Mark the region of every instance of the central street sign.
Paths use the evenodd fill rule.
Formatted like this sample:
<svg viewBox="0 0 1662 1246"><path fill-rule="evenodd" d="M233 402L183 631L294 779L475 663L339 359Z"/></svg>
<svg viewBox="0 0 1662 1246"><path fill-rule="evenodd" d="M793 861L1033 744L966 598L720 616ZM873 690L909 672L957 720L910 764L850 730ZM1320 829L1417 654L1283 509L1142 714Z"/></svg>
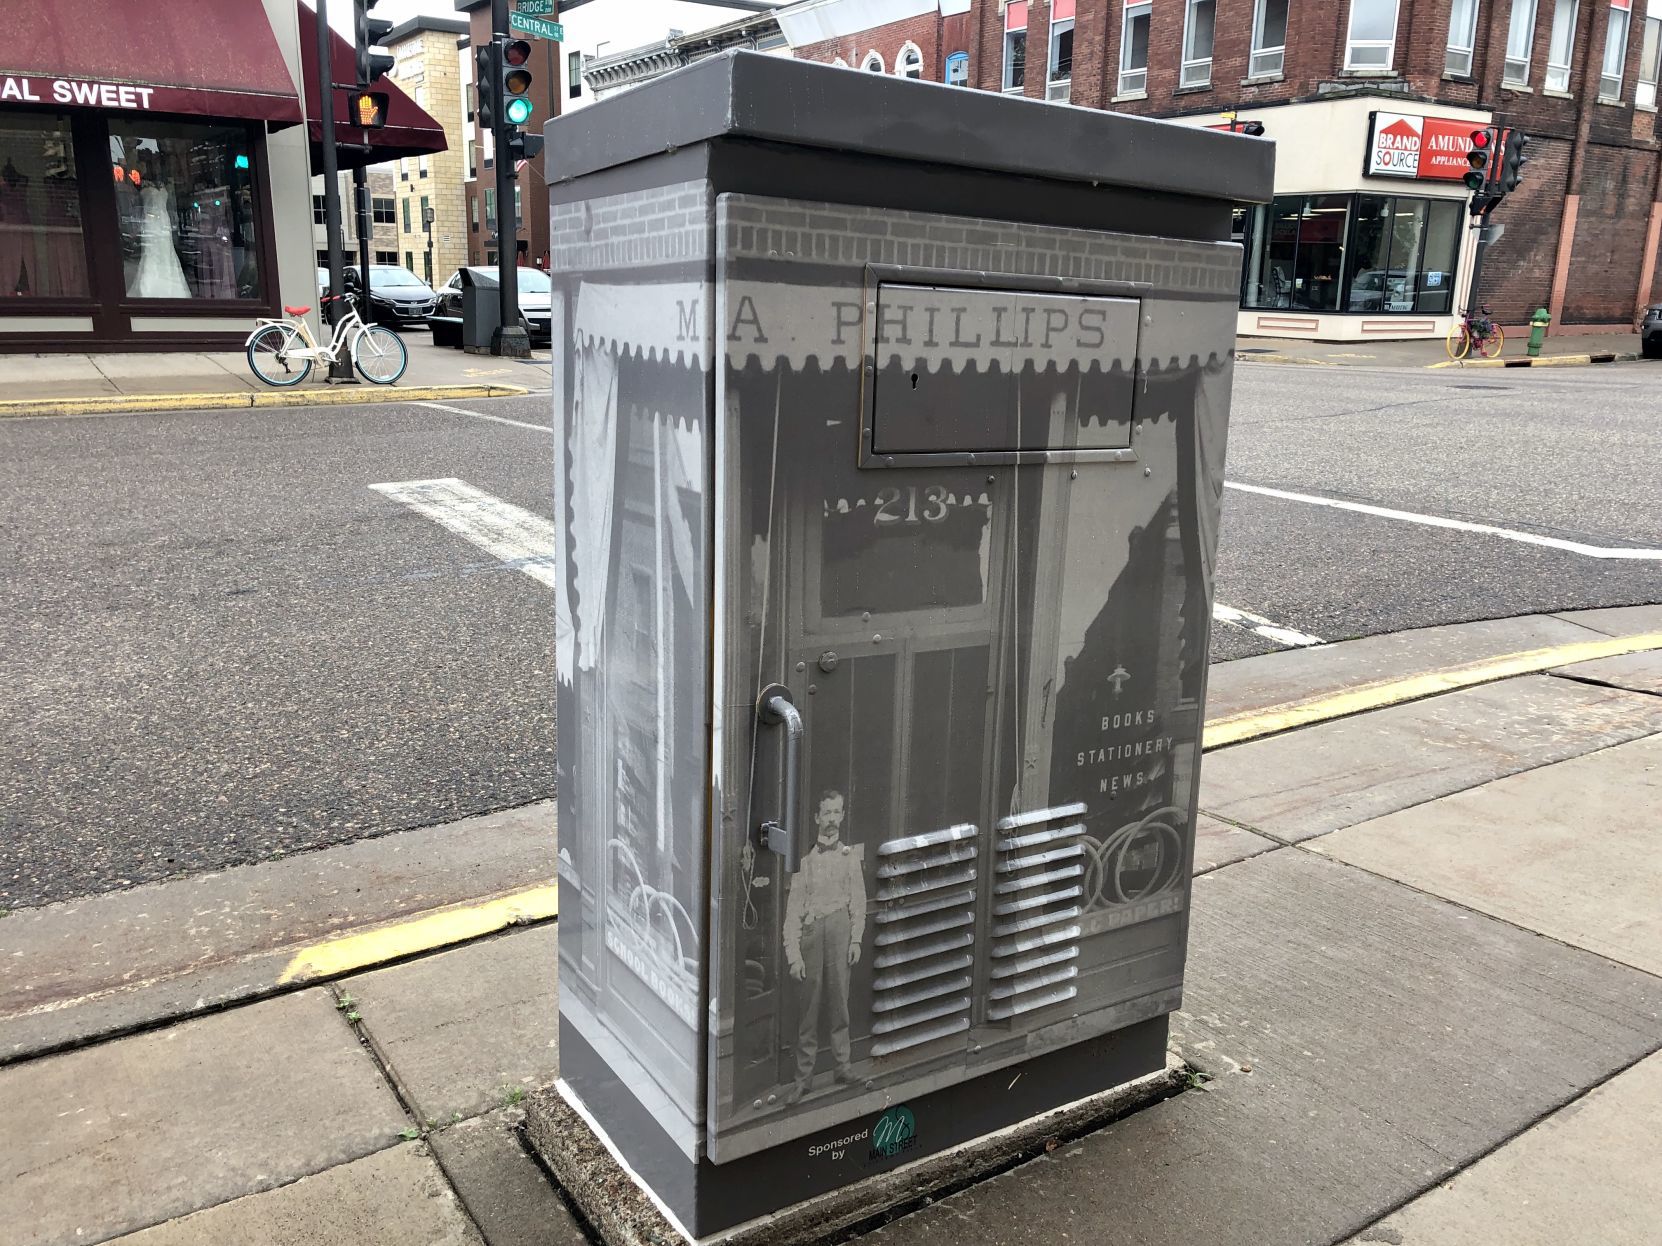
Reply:
<svg viewBox="0 0 1662 1246"><path fill-rule="evenodd" d="M509 27L515 33L545 38L563 43L564 31L562 24L537 17L526 16L519 12L514 12L509 15Z"/></svg>
<svg viewBox="0 0 1662 1246"><path fill-rule="evenodd" d="M530 15L552 15L554 11L554 0L520 0L518 11L523 14Z"/></svg>

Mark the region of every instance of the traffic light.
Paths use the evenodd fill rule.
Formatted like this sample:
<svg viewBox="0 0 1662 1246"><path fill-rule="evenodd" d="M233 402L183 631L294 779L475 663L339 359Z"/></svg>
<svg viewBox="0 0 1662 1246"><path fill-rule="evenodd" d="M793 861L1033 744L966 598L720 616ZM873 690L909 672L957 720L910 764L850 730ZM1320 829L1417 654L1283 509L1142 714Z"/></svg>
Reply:
<svg viewBox="0 0 1662 1246"><path fill-rule="evenodd" d="M475 47L475 77L477 100L476 119L480 132L495 131L500 110L499 85L498 45L494 41Z"/></svg>
<svg viewBox="0 0 1662 1246"><path fill-rule="evenodd" d="M528 40L512 39L501 43L501 94L503 101L503 122L510 126L521 126L530 121L534 109L528 93L533 83L533 76L525 66L531 57L531 46Z"/></svg>
<svg viewBox="0 0 1662 1246"><path fill-rule="evenodd" d="M390 96L387 92L358 91L348 96L348 124L367 129L385 127Z"/></svg>
<svg viewBox="0 0 1662 1246"><path fill-rule="evenodd" d="M1496 135L1492 127L1472 130L1470 137L1471 146L1467 154L1467 160L1470 168L1463 178L1464 185L1474 192L1482 192L1492 179L1494 158L1496 154Z"/></svg>
<svg viewBox="0 0 1662 1246"><path fill-rule="evenodd" d="M1254 120L1243 123L1239 132L1251 136L1262 136L1266 133L1264 123Z"/></svg>
<svg viewBox="0 0 1662 1246"><path fill-rule="evenodd" d="M1527 135L1517 129L1507 131L1500 174L1500 188L1507 193L1517 189L1521 182L1522 168L1528 161L1526 149L1530 141Z"/></svg>
<svg viewBox="0 0 1662 1246"><path fill-rule="evenodd" d="M394 58L384 53L372 52L372 48L379 44L394 27L394 23L388 20L371 18L368 13L380 0L355 0L356 36L356 56L358 83L359 87L368 87L390 70L394 64Z"/></svg>
<svg viewBox="0 0 1662 1246"><path fill-rule="evenodd" d="M516 162L530 159L540 154L544 147L545 141L542 135L516 130L508 133L506 146L510 159Z"/></svg>

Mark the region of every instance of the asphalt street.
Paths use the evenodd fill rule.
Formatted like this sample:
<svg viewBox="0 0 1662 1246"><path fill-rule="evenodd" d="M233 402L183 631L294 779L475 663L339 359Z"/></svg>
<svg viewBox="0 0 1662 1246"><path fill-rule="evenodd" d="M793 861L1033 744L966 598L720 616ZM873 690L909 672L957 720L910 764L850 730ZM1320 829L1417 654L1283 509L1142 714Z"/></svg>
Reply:
<svg viewBox="0 0 1662 1246"><path fill-rule="evenodd" d="M1227 469L1230 482L1482 525L1595 549L1662 548L1662 425L1655 416L1662 369L1647 363L1554 370L1392 370L1238 364ZM1231 488L1226 490L1216 600L1329 641L1416 627L1558 609L1662 602L1662 560L1579 553L1517 539L1337 509ZM1277 647L1236 627L1214 628L1213 657L1228 659Z"/></svg>
<svg viewBox="0 0 1662 1246"><path fill-rule="evenodd" d="M500 501L518 540L534 543L552 518L548 397L469 402L21 420L0 423L0 606L0 909L17 908L242 863L544 799L553 793L554 749L552 596L537 560L483 550L377 485L453 478ZM1662 601L1662 559L1611 556L1609 550L1662 549L1662 441L1654 394L1662 369L1642 364L1541 372L1380 371L1239 365L1228 478L1221 556L1216 600L1289 631L1329 641L1410 627L1565 608ZM1217 661L1280 647L1253 624L1221 623L1213 630ZM1317 504L1320 499L1403 513L1389 516ZM1504 531L1428 525L1423 517Z"/></svg>

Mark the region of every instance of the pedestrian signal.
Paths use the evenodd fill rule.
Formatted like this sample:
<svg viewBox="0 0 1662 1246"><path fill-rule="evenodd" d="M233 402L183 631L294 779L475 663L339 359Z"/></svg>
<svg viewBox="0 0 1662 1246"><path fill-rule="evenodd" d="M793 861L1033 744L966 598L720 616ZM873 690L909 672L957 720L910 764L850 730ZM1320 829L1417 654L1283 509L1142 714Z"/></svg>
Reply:
<svg viewBox="0 0 1662 1246"><path fill-rule="evenodd" d="M384 92L360 91L350 94L348 104L349 124L366 129L377 129L386 126L389 101L389 94Z"/></svg>

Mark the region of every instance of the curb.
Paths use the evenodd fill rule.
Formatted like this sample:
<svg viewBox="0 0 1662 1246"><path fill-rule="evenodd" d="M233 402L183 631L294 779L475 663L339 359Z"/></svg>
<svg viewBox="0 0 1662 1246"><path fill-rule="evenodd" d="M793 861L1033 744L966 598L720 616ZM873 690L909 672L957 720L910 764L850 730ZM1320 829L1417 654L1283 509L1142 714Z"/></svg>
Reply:
<svg viewBox="0 0 1662 1246"><path fill-rule="evenodd" d="M1277 354L1260 354L1244 355L1236 353L1233 360L1238 363L1262 363L1322 367L1335 367L1342 366L1332 361Z"/></svg>
<svg viewBox="0 0 1662 1246"><path fill-rule="evenodd" d="M1497 359L1445 361L1423 366L1431 369L1460 368L1568 367L1617 362L1630 362L1640 360L1640 354L1628 352L1603 352L1597 353Z"/></svg>
<svg viewBox="0 0 1662 1246"><path fill-rule="evenodd" d="M502 384L466 384L411 387L322 388L295 390L108 396L48 399L0 400L0 419L34 417L337 405L358 405L408 401L522 396L531 392L525 387Z"/></svg>

